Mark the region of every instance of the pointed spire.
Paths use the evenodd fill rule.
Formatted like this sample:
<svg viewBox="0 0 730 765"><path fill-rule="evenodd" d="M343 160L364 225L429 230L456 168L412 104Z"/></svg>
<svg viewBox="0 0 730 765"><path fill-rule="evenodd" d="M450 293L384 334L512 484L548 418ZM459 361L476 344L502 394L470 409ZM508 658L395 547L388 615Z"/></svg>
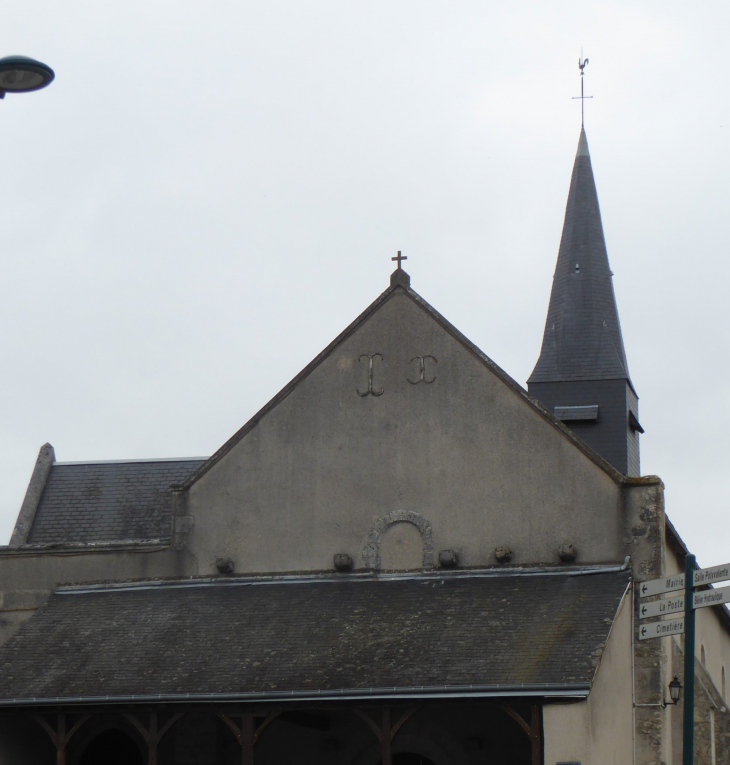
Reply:
<svg viewBox="0 0 730 765"><path fill-rule="evenodd" d="M588 157L589 162L590 164L590 157L587 140L584 128L582 126L579 140L578 147L576 153L576 159L580 157Z"/></svg>
<svg viewBox="0 0 730 765"><path fill-rule="evenodd" d="M527 383L620 379L630 380L604 237L596 189L585 130L581 128L567 204L563 229L540 357Z"/></svg>

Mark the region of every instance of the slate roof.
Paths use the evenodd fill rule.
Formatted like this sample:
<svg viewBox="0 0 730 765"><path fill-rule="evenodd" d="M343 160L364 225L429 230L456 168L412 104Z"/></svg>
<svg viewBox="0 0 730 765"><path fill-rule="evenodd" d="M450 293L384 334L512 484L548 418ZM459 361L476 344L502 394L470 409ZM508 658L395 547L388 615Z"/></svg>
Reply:
<svg viewBox="0 0 730 765"><path fill-rule="evenodd" d="M582 128L575 160L540 356L527 383L609 379L630 379L614 293L596 189L585 132Z"/></svg>
<svg viewBox="0 0 730 765"><path fill-rule="evenodd" d="M376 579L360 575L304 578L292 581L248 579L83 590L61 589L0 650L0 704L149 700L199 700L216 696L230 699L323 698L432 693L472 693L488 688L501 695L578 690L587 693L629 577L615 570L587 575L427 575Z"/></svg>
<svg viewBox="0 0 730 765"><path fill-rule="evenodd" d="M145 540L170 538L171 532L172 494L169 487L171 483L184 481L204 463L204 459L168 460L54 464L51 468L27 540L28 544L83 543L120 540Z"/></svg>

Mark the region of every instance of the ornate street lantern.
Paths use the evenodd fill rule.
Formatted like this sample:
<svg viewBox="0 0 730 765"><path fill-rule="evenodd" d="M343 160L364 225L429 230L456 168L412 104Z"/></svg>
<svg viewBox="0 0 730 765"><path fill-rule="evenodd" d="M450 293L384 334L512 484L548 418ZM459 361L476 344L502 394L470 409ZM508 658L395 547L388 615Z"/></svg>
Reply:
<svg viewBox="0 0 730 765"><path fill-rule="evenodd" d="M671 702L676 706L680 698L682 687L682 685L677 676L675 675L673 679L669 684L669 689ZM664 707L668 706L670 702L664 701Z"/></svg>

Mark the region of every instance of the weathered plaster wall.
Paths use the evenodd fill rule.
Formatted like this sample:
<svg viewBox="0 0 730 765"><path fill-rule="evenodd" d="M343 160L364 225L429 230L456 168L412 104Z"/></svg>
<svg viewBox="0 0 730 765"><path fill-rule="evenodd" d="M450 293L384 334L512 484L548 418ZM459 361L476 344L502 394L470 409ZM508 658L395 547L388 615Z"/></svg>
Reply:
<svg viewBox="0 0 730 765"><path fill-rule="evenodd" d="M630 591L622 602L601 659L592 689L587 700L572 704L548 704L543 709L544 732L544 762L552 765L557 762L579 762L592 765L627 765L633 761L632 670L632 619L631 610L632 599Z"/></svg>
<svg viewBox="0 0 730 765"><path fill-rule="evenodd" d="M373 526L394 510L416 511L432 525L434 550L457 549L462 566L494 565L494 547L506 545L513 550L512 564L559 563L558 546L570 542L578 548L579 562L615 561L621 557L620 489L616 482L402 291L397 291L272 410L265 414L238 444L192 486L181 502L196 524L188 543L203 572L213 572L216 558L230 555L238 572L330 569L335 552L349 553L358 568L363 566L363 549ZM382 354L373 359L373 391L382 395L357 395L368 390L368 360L362 354ZM413 384L407 380L419 380L418 356L427 357L424 381Z"/></svg>

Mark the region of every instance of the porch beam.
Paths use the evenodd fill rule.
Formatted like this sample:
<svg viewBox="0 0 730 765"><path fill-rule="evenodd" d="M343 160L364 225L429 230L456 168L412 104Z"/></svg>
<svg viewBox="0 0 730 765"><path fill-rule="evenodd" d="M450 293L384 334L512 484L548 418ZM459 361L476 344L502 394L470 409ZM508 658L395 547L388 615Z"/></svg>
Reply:
<svg viewBox="0 0 730 765"><path fill-rule="evenodd" d="M398 721L395 725L392 726L391 735L391 741L393 741L396 735L402 726L409 720L412 715L416 713L417 708L411 708L406 711Z"/></svg>
<svg viewBox="0 0 730 765"><path fill-rule="evenodd" d="M514 719L523 730L528 737L532 738L532 728L516 710L510 705L506 703L501 703L499 706L504 712Z"/></svg>
<svg viewBox="0 0 730 765"><path fill-rule="evenodd" d="M148 749L148 765L157 765L158 745L162 738L177 721L184 716L185 712L180 712L173 714L169 720L160 728L158 712L152 709L149 714L149 727L146 729L137 716L132 714L125 714L124 717L135 727L142 737L146 744Z"/></svg>
<svg viewBox="0 0 730 765"><path fill-rule="evenodd" d="M503 711L515 720L526 734L530 740L531 746L531 765L542 765L541 726L541 708L539 704L535 704L531 705L530 724L510 705L502 702L499 706Z"/></svg>
<svg viewBox="0 0 730 765"><path fill-rule="evenodd" d="M262 723L255 731L253 737L253 741L254 745L257 743L260 737L267 727L281 714L281 710L275 710L267 715Z"/></svg>
<svg viewBox="0 0 730 765"><path fill-rule="evenodd" d="M57 765L66 765L66 752L67 746L71 738L79 729L84 724L91 718L91 714L82 715L67 733L66 730L66 713L59 713L57 716L57 727L55 731L41 715L34 715L33 717L48 734L56 749L57 754L56 761Z"/></svg>

